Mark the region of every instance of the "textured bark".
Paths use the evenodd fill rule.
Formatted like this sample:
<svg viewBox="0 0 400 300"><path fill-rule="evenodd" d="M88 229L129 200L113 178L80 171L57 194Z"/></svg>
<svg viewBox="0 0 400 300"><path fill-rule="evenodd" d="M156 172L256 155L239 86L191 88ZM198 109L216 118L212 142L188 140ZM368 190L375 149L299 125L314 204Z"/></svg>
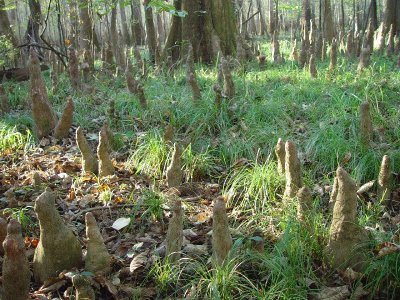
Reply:
<svg viewBox="0 0 400 300"><path fill-rule="evenodd" d="M366 34L365 35L362 48L368 48L371 53L373 52L374 46L374 30L373 25L371 21L369 21Z"/></svg>
<svg viewBox="0 0 400 300"><path fill-rule="evenodd" d="M82 253L79 241L70 228L64 224L58 211L55 206L55 197L53 193L47 190L36 199L34 208L39 221L40 231L40 240L34 254L33 265L34 276L37 283L42 283L46 280L52 277L57 277L59 272L66 270L70 270L75 267L80 267L82 263Z"/></svg>
<svg viewBox="0 0 400 300"><path fill-rule="evenodd" d="M309 70L311 78L316 78L318 77L318 73L316 68L315 59L314 55L312 54L310 57L309 66Z"/></svg>
<svg viewBox="0 0 400 300"><path fill-rule="evenodd" d="M78 127L76 131L76 142L81 153L82 157L82 172L83 174L87 173L91 173L98 174L98 162L89 145L83 133L82 127Z"/></svg>
<svg viewBox="0 0 400 300"><path fill-rule="evenodd" d="M324 22L323 25L323 31L325 40L329 43L331 43L335 35L335 30L334 26L333 17L331 6L331 1L329 0L323 0L323 8L324 6L323 15Z"/></svg>
<svg viewBox="0 0 400 300"><path fill-rule="evenodd" d="M14 47L15 47L19 44L18 43L13 31L9 20L8 15L6 10L3 9L7 6L5 6L5 2L4 0L0 0L0 35L5 35L11 42Z"/></svg>
<svg viewBox="0 0 400 300"><path fill-rule="evenodd" d="M296 194L298 190L302 185L301 166L300 161L298 157L296 146L292 141L287 141L285 145L285 170L286 184L285 188L284 197L293 198Z"/></svg>
<svg viewBox="0 0 400 300"><path fill-rule="evenodd" d="M233 56L236 52L236 34L237 34L233 3L231 0L212 0L211 3L211 10L213 27L220 40L220 45L222 52L223 56Z"/></svg>
<svg viewBox="0 0 400 300"><path fill-rule="evenodd" d="M235 95L235 88L230 69L228 63L224 57L221 57L221 67L223 76L224 90L224 96L230 99L234 97Z"/></svg>
<svg viewBox="0 0 400 300"><path fill-rule="evenodd" d="M285 145L284 141L280 138L279 138L277 143L275 147L275 153L277 160L277 170L280 175L283 175L285 171Z"/></svg>
<svg viewBox="0 0 400 300"><path fill-rule="evenodd" d="M9 100L7 94L4 89L3 86L0 85L0 115L5 114L10 112L10 105Z"/></svg>
<svg viewBox="0 0 400 300"><path fill-rule="evenodd" d="M390 158L388 155L384 155L381 164L378 180L378 200L382 200L382 201L387 207L390 203L390 193L391 193L390 189L391 173L390 162Z"/></svg>
<svg viewBox="0 0 400 300"><path fill-rule="evenodd" d="M179 260L180 256L180 252L183 244L183 212L180 200L174 198L171 209L173 214L169 221L167 233L166 238L166 256L169 262L174 263Z"/></svg>
<svg viewBox="0 0 400 300"><path fill-rule="evenodd" d="M204 63L211 63L213 56L213 50L211 38L213 29L212 21L212 17L210 13L211 8L207 0L186 0L182 2L182 9L187 11L188 15L182 19L182 40L184 44L190 44L193 46L194 60L203 62ZM187 46L182 48L183 53L187 53Z"/></svg>
<svg viewBox="0 0 400 300"><path fill-rule="evenodd" d="M119 8L121 20L122 33L124 44L127 46L131 46L132 44L130 34L129 32L127 19L126 17L125 6L120 0L119 3Z"/></svg>
<svg viewBox="0 0 400 300"><path fill-rule="evenodd" d="M229 252L231 248L233 243L229 228L228 217L226 211L225 203L223 197L219 197L214 201L213 214L212 237L213 256L214 260L217 265L222 265Z"/></svg>
<svg viewBox="0 0 400 300"><path fill-rule="evenodd" d="M333 268L337 268L343 270L350 267L357 271L362 269L364 260L365 258L362 251L358 248L362 242L365 242L367 237L363 229L357 226L357 187L355 182L347 173L343 168L339 167L336 172L336 175L338 182L337 194L333 211L333 217L329 232L329 238L326 250L327 259Z"/></svg>
<svg viewBox="0 0 400 300"><path fill-rule="evenodd" d="M21 230L21 226L16 219L11 219L9 224L7 227L7 235L2 244L5 253L2 268L2 299L13 300L25 300L29 299L30 275L29 265L25 250L25 246Z"/></svg>
<svg viewBox="0 0 400 300"><path fill-rule="evenodd" d="M197 103L198 103L201 98L201 93L199 85L195 76L193 73L190 73L189 76L189 82L192 92L192 97L194 102Z"/></svg>
<svg viewBox="0 0 400 300"><path fill-rule="evenodd" d="M369 66L370 59L371 55L369 48L363 48L362 50L361 48L360 61L358 64L357 71L360 74L363 70Z"/></svg>
<svg viewBox="0 0 400 300"><path fill-rule="evenodd" d="M394 26L395 25L391 24L389 33L389 37L387 45L387 56L390 56L394 54Z"/></svg>
<svg viewBox="0 0 400 300"><path fill-rule="evenodd" d="M370 112L370 106L368 102L362 102L360 106L360 133L361 141L365 144L369 144L372 140L373 129L371 117Z"/></svg>
<svg viewBox="0 0 400 300"><path fill-rule="evenodd" d="M99 133L99 143L97 148L98 166L99 177L109 176L114 174L115 172L113 165L108 152L109 146L109 142L107 137L107 133L103 127Z"/></svg>
<svg viewBox="0 0 400 300"><path fill-rule="evenodd" d="M30 71L31 96L32 106L32 112L38 139L49 135L56 125L57 123L57 117L49 101L45 84L41 74L41 70L39 60L34 49L31 49L30 54L30 63L29 67Z"/></svg>
<svg viewBox="0 0 400 300"><path fill-rule="evenodd" d="M335 69L337 64L337 43L336 39L333 39L332 41L330 53L330 61L329 70L331 71Z"/></svg>
<svg viewBox="0 0 400 300"><path fill-rule="evenodd" d="M3 242L6 237L7 233L7 222L4 218L0 217L0 255L3 256L4 254Z"/></svg>
<svg viewBox="0 0 400 300"><path fill-rule="evenodd" d="M97 47L96 48L100 49L100 45L98 41L97 36L93 28L92 22L91 18L89 14L89 2L92 0L79 0L79 15L81 27L80 28L80 32L81 42L80 44L81 48L90 51L92 43L93 44Z"/></svg>
<svg viewBox="0 0 400 300"><path fill-rule="evenodd" d="M150 57L152 62L155 62L156 57L158 49L157 48L157 44L156 33L154 24L152 8L148 6L150 0L144 0L143 5L144 3L145 11L145 20L147 36L147 43L150 53Z"/></svg>
<svg viewBox="0 0 400 300"><path fill-rule="evenodd" d="M183 177L182 164L181 157L182 153L182 149L181 146L175 143L171 161L170 164L167 169L166 174L166 178L167 184L169 188L174 188L179 187L182 183Z"/></svg>
<svg viewBox="0 0 400 300"><path fill-rule="evenodd" d="M80 77L79 68L78 64L79 64L75 49L70 49L69 52L69 70L68 68L71 84L74 90L77 91L80 89Z"/></svg>
<svg viewBox="0 0 400 300"><path fill-rule="evenodd" d="M131 29L133 37L134 44L135 46L142 45L143 43L144 37L143 39L144 34L144 30L142 22L142 16L140 6L140 1L138 0L132 0L131 3Z"/></svg>
<svg viewBox="0 0 400 300"><path fill-rule="evenodd" d="M85 270L89 271L97 275L100 274L108 274L111 270L111 257L107 250L95 218L91 212L87 212L85 216L86 231L87 243L87 254L85 260Z"/></svg>
<svg viewBox="0 0 400 300"><path fill-rule="evenodd" d="M171 56L173 64L179 60L180 56L180 52L182 40L182 18L176 15L172 16L172 21L168 36L165 45L164 50L163 57ZM182 0L174 0L174 6L176 10L182 10Z"/></svg>
<svg viewBox="0 0 400 300"><path fill-rule="evenodd" d="M310 0L303 0L302 3L302 21L303 25L307 27L308 30L310 30L310 26L312 18L311 6L310 5Z"/></svg>
<svg viewBox="0 0 400 300"><path fill-rule="evenodd" d="M274 9L274 0L269 0L268 3L269 8L268 11L269 23L268 30L271 35L275 32L276 28L276 21Z"/></svg>
<svg viewBox="0 0 400 300"><path fill-rule="evenodd" d="M74 103L71 97L68 97L66 107L65 107L62 115L56 127L55 128L54 135L56 139L61 139L67 137L69 133L69 129L71 128L73 120Z"/></svg>
<svg viewBox="0 0 400 300"><path fill-rule="evenodd" d="M393 24L395 28L395 32L396 32L400 29L398 28L397 27L398 23L397 8L400 4L397 0L385 0L384 15L383 22L385 35L389 30L391 25Z"/></svg>
<svg viewBox="0 0 400 300"><path fill-rule="evenodd" d="M277 34L277 32L274 32L273 36L272 45L272 59L274 63L278 64L282 62L282 58L280 52L280 46Z"/></svg>
<svg viewBox="0 0 400 300"><path fill-rule="evenodd" d="M172 143L172 142L174 139L174 129L172 125L170 124L168 124L165 128L163 138L165 143Z"/></svg>
<svg viewBox="0 0 400 300"><path fill-rule="evenodd" d="M76 290L75 296L75 300L95 300L95 293L90 283L89 279L85 276L78 274L77 274L72 277L72 281L73 285Z"/></svg>
<svg viewBox="0 0 400 300"><path fill-rule="evenodd" d="M298 190L297 195L298 202L297 215L298 220L299 220L306 223L309 219L312 208L313 202L312 195L310 189L307 187L302 187L302 188Z"/></svg>

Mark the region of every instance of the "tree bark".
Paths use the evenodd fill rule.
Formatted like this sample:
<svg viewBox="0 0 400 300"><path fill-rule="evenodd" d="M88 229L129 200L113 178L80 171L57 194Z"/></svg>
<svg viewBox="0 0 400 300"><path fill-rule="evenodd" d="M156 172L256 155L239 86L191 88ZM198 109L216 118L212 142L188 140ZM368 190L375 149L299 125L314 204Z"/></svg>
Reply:
<svg viewBox="0 0 400 300"><path fill-rule="evenodd" d="M143 35L144 30L142 22L142 17L139 0L132 0L131 5L131 15L132 13L131 20L131 28L133 39L135 45L142 45L143 43L144 38L143 40L144 33Z"/></svg>
<svg viewBox="0 0 400 300"><path fill-rule="evenodd" d="M310 31L310 27L312 16L312 14L310 4L310 0L303 0L302 11L302 20L303 24L307 27L307 31Z"/></svg>
<svg viewBox="0 0 400 300"><path fill-rule="evenodd" d="M384 26L384 34L388 33L391 24L394 24L394 32L397 32L398 28L396 28L397 22L397 11L396 6L399 6L400 4L396 3L399 1L393 0L386 0L385 5L384 18L383 22Z"/></svg>
<svg viewBox="0 0 400 300"><path fill-rule="evenodd" d="M220 40L221 44L220 44L223 55L234 55L236 52L236 25L233 4L231 0L211 0L211 6L212 20L213 26Z"/></svg>
<svg viewBox="0 0 400 300"><path fill-rule="evenodd" d="M144 0L143 5L144 3L145 13L145 19L147 35L147 42L149 49L151 61L155 62L157 47L156 33L153 19L153 15L152 8L148 6L150 0Z"/></svg>
<svg viewBox="0 0 400 300"><path fill-rule="evenodd" d="M274 32L276 28L275 29L276 25L274 9L274 2L273 0L269 0L269 12L268 10L269 16L269 32L272 36Z"/></svg>
<svg viewBox="0 0 400 300"><path fill-rule="evenodd" d="M178 61L180 57L180 52L182 40L182 18L174 15L172 18L172 22L168 36L166 42L164 49L163 57L171 56L172 60L174 63ZM182 9L182 0L174 0L174 6L177 11Z"/></svg>
<svg viewBox="0 0 400 300"><path fill-rule="evenodd" d="M130 35L128 28L128 25L126 17L125 9L125 5L119 1L119 7L121 19L122 30L122 34L125 44L125 45L130 46L132 45Z"/></svg>
<svg viewBox="0 0 400 300"><path fill-rule="evenodd" d="M8 37L13 45L15 47L16 47L18 43L16 38L14 34L9 20L8 15L6 10L3 9L7 6L5 6L5 2L4 0L0 0L0 35L4 35Z"/></svg>
<svg viewBox="0 0 400 300"><path fill-rule="evenodd" d="M257 5L259 13L260 19L260 35L265 35L267 32L267 27L263 12L262 4L261 0L257 0Z"/></svg>
<svg viewBox="0 0 400 300"><path fill-rule="evenodd" d="M334 27L333 20L331 5L331 1L329 0L323 0L323 18L324 20L323 25L323 29L324 37L328 43L331 43L335 35L335 31Z"/></svg>
<svg viewBox="0 0 400 300"><path fill-rule="evenodd" d="M81 27L80 30L80 35L81 41L80 46L84 49L88 51L90 51L92 43L96 46L96 48L100 49L100 46L96 35L93 29L92 22L91 18L89 14L89 0L81 0L78 2L79 6L79 14Z"/></svg>

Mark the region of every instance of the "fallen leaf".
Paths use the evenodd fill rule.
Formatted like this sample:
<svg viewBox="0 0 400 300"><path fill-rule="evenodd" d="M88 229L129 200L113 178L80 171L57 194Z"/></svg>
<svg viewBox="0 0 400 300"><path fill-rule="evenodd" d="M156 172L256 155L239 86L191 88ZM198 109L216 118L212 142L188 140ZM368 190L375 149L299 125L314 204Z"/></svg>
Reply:
<svg viewBox="0 0 400 300"><path fill-rule="evenodd" d="M357 194L362 194L368 192L373 186L375 182L375 180L371 180L373 181L370 181L364 184L357 190Z"/></svg>
<svg viewBox="0 0 400 300"><path fill-rule="evenodd" d="M382 257L400 251L400 246L390 242L385 242L377 246L377 257Z"/></svg>
<svg viewBox="0 0 400 300"><path fill-rule="evenodd" d="M347 299L350 295L351 294L347 285L343 286L337 287L326 287L322 288L320 292L316 295L315 299L320 300L343 300Z"/></svg>
<svg viewBox="0 0 400 300"><path fill-rule="evenodd" d="M132 274L139 268L144 266L148 259L147 257L148 253L148 251L144 251L146 252L143 252L134 257L131 262L130 265L129 269L131 274Z"/></svg>
<svg viewBox="0 0 400 300"><path fill-rule="evenodd" d="M123 217L118 219L112 224L112 228L114 228L116 230L120 230L125 227L129 225L131 221L131 219L129 218L125 218Z"/></svg>

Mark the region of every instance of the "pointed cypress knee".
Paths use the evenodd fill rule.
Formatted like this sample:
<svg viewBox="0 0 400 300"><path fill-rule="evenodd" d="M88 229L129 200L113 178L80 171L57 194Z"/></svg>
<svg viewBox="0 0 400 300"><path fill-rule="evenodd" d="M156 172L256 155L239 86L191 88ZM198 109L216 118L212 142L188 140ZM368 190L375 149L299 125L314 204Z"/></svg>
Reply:
<svg viewBox="0 0 400 300"><path fill-rule="evenodd" d="M91 173L98 174L98 163L97 159L94 154L90 148L89 144L83 133L82 127L78 127L76 133L76 140L77 144L82 156L82 173Z"/></svg>
<svg viewBox="0 0 400 300"><path fill-rule="evenodd" d="M64 224L58 211L55 206L55 196L51 191L47 190L36 199L34 209L38 217L40 229L40 239L34 254L33 265L34 276L36 282L41 283L50 278L55 277L61 272L65 270L69 270L82 265L82 254L80 242L71 229Z"/></svg>
<svg viewBox="0 0 400 300"><path fill-rule="evenodd" d="M105 245L101 234L95 218L91 212L87 212L85 216L86 231L87 241L87 254L85 260L85 270L89 271L95 274L108 274L111 270L111 257Z"/></svg>
<svg viewBox="0 0 400 300"><path fill-rule="evenodd" d="M181 201L177 199L173 199L172 208L173 213L168 225L168 229L166 237L166 256L172 264L179 260L180 256L180 252L183 244L183 212L182 208Z"/></svg>
<svg viewBox="0 0 400 300"><path fill-rule="evenodd" d="M2 299L13 300L25 300L30 299L29 295L30 279L31 275L30 274L29 265L25 250L25 246L21 231L21 226L16 219L11 219L7 229L7 235L3 243L4 252L5 252L2 269L2 286L3 288Z"/></svg>
<svg viewBox="0 0 400 300"><path fill-rule="evenodd" d="M284 195L284 197L289 198L293 198L296 194L299 189L302 185L301 166L300 161L298 157L296 145L291 141L287 141L285 145L285 169L286 185Z"/></svg>
<svg viewBox="0 0 400 300"><path fill-rule="evenodd" d="M364 267L365 257L361 247L367 239L366 231L357 225L357 186L355 182L341 166L336 170L337 183L337 192L333 212L333 216L329 232L329 239L325 250L328 263L334 268L344 270L349 267L359 271Z"/></svg>
<svg viewBox="0 0 400 300"><path fill-rule="evenodd" d="M224 200L222 197L218 197L215 201L213 209L212 239L213 255L214 260L217 265L222 265L229 252L231 248L233 243L229 228L228 217L226 212L226 208Z"/></svg>

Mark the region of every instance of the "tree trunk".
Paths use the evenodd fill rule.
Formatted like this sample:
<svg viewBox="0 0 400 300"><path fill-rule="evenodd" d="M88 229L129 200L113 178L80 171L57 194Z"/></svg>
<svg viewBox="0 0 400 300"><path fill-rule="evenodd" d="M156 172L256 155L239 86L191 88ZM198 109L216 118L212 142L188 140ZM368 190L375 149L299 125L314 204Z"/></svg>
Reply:
<svg viewBox="0 0 400 300"><path fill-rule="evenodd" d="M143 43L143 35L144 37L143 30L144 32L142 21L142 17L139 0L132 0L131 5L131 15L132 13L131 20L131 28L133 39L135 45L142 45Z"/></svg>
<svg viewBox="0 0 400 300"><path fill-rule="evenodd" d="M378 27L377 9L377 4L376 0L371 0L369 8L369 18L371 21L374 29L375 31ZM368 23L368 20L367 21Z"/></svg>
<svg viewBox="0 0 400 300"><path fill-rule="evenodd" d="M275 26L276 24L275 19L274 6L274 2L273 0L269 0L269 12L268 10L269 16L269 27L268 29L270 34L273 35L273 34L275 30Z"/></svg>
<svg viewBox="0 0 400 300"><path fill-rule="evenodd" d="M201 61L205 63L210 63L213 57L211 40L212 34L212 13L207 1L203 0L199 1L195 0L184 0L182 8L189 14L182 20L182 41L184 46L182 51L186 56L187 48L188 50L187 43L193 44L193 55L195 61Z"/></svg>
<svg viewBox="0 0 400 300"><path fill-rule="evenodd" d="M267 32L267 27L263 12L262 4L261 0L257 0L257 5L259 13L260 19L260 35L265 35Z"/></svg>
<svg viewBox="0 0 400 300"><path fill-rule="evenodd" d="M323 0L323 18L324 20L323 25L323 29L324 37L328 43L331 43L333 38L334 38L335 32L333 21L332 11L331 6L331 1L329 0Z"/></svg>
<svg viewBox="0 0 400 300"><path fill-rule="evenodd" d="M80 29L80 35L81 41L80 46L84 49L88 51L91 49L92 42L99 50L100 46L97 37L93 29L92 22L92 21L89 14L89 0L80 0L79 3L79 12L81 28Z"/></svg>
<svg viewBox="0 0 400 300"><path fill-rule="evenodd" d="M211 6L212 20L213 26L220 40L221 44L220 44L223 55L234 55L236 52L236 25L233 4L231 0L211 0Z"/></svg>
<svg viewBox="0 0 400 300"><path fill-rule="evenodd" d="M303 0L302 11L302 18L303 24L307 27L307 31L311 30L310 29L310 27L312 16L310 4L310 0Z"/></svg>
<svg viewBox="0 0 400 300"><path fill-rule="evenodd" d="M165 34L164 30L162 17L161 13L159 13L155 16L157 16L157 31L158 41L161 49L161 45L164 44L165 40Z"/></svg>
<svg viewBox="0 0 400 300"><path fill-rule="evenodd" d="M164 49L163 57L171 56L172 60L174 63L179 60L180 56L180 52L182 40L182 18L174 15L172 18L172 22L168 36L166 42ZM182 0L175 0L174 3L175 10L180 11L182 8Z"/></svg>
<svg viewBox="0 0 400 300"><path fill-rule="evenodd" d="M18 43L16 38L11 27L7 12L8 11L4 10L5 6L5 2L4 0L0 0L0 35L4 35L8 37L13 45L15 47L16 47Z"/></svg>
<svg viewBox="0 0 400 300"><path fill-rule="evenodd" d="M399 5L396 0L386 0L385 7L383 25L384 23L384 32L385 34L389 31L391 23L392 24L394 24L394 32L397 32L398 28L396 28L396 24L397 22L396 18L397 18L396 10L396 6L398 6Z"/></svg>
<svg viewBox="0 0 400 300"><path fill-rule="evenodd" d="M132 45L130 36L128 28L128 24L126 19L125 6L120 0L119 3L119 7L121 19L122 30L122 34L125 44L125 45L130 46Z"/></svg>
<svg viewBox="0 0 400 300"><path fill-rule="evenodd" d="M147 35L147 42L149 49L151 61L155 62L157 47L156 33L153 19L153 15L152 8L148 6L150 0L144 0L143 5L144 3L145 13L145 19Z"/></svg>

